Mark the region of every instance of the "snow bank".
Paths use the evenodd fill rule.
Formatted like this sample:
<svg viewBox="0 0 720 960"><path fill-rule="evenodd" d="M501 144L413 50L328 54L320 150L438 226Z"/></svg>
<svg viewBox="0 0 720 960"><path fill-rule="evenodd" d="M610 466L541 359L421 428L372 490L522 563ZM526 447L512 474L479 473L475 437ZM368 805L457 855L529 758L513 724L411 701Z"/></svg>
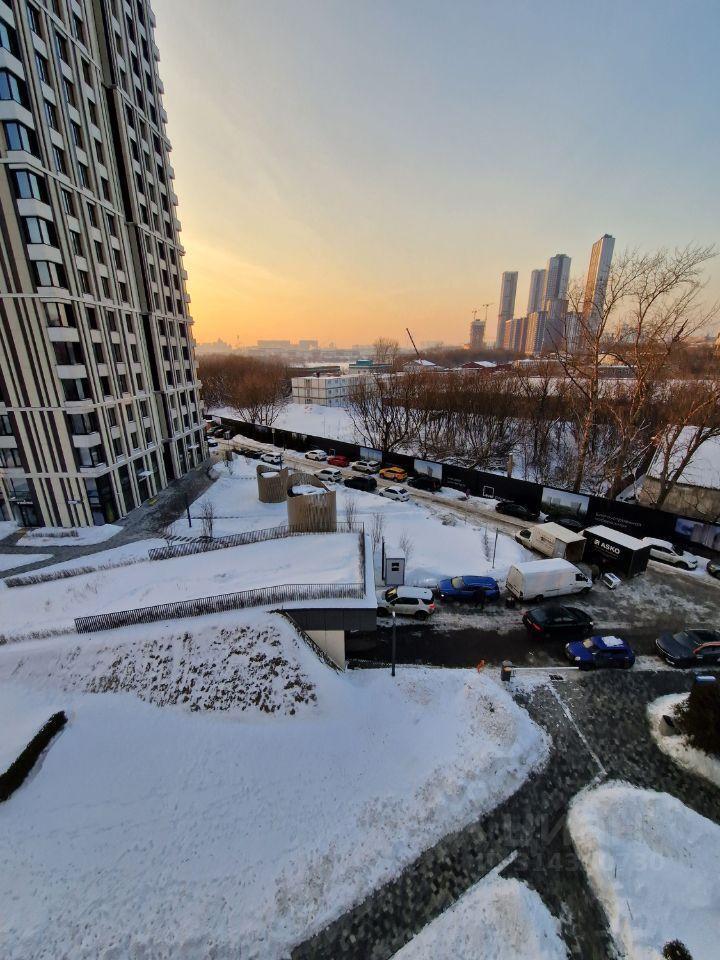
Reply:
<svg viewBox="0 0 720 960"><path fill-rule="evenodd" d="M18 531L18 524L14 521L0 521L0 541L12 535Z"/></svg>
<svg viewBox="0 0 720 960"><path fill-rule="evenodd" d="M394 960L566 960L567 954L560 933L560 926L547 909L539 895L525 884L516 880L493 877L482 881L470 889L451 907L427 926L394 956Z"/></svg>
<svg viewBox="0 0 720 960"><path fill-rule="evenodd" d="M52 558L52 555L46 554L0 554L0 572L9 570L37 562Z"/></svg>
<svg viewBox="0 0 720 960"><path fill-rule="evenodd" d="M395 874L443 835L476 819L507 797L546 756L546 737L496 682L472 671L401 669L395 679L380 670L337 675L318 662L313 678L318 701L296 715L223 715L155 707L128 694L65 693L73 722L46 757L39 773L0 808L0 901L12 905L0 924L0 953L4 960L72 956L74 960L119 957L278 958ZM48 687L57 682L53 670L58 644L54 641L43 676L37 663L31 679ZM14 665L35 643L0 650L0 666L10 657Z"/></svg>
<svg viewBox="0 0 720 960"><path fill-rule="evenodd" d="M325 537L309 536L247 545L162 561L149 561L115 569L101 570L76 577L21 588L23 602L11 605L4 611L3 632L14 633L32 632L44 628L69 626L76 617L223 594L271 585L295 583L333 583L360 581L358 539L357 534L337 534ZM75 565L83 565L83 557Z"/></svg>
<svg viewBox="0 0 720 960"><path fill-rule="evenodd" d="M79 546L96 544L110 539L123 530L120 526L108 524L97 526L69 528L61 527L47 527L35 528L30 532L26 533L17 543L21 546Z"/></svg>
<svg viewBox="0 0 720 960"><path fill-rule="evenodd" d="M696 960L715 957L720 939L720 886L716 883L720 858L720 826L696 813L668 794L639 789L622 783L611 783L581 794L572 804L567 820L574 844L592 885L606 912L612 933L619 947L630 960L660 960L663 944L675 939L682 941Z"/></svg>
<svg viewBox="0 0 720 960"><path fill-rule="evenodd" d="M647 711L652 735L659 748L687 770L705 778L720 788L720 759L709 755L689 745L683 736L663 736L660 730L663 715L672 714L676 706L687 699L689 693L664 695L648 705Z"/></svg>
<svg viewBox="0 0 720 960"><path fill-rule="evenodd" d="M25 748L30 741L52 715L62 708L56 696L50 698L35 691L24 689L16 685L0 682L0 773L5 772ZM0 922L0 944L2 933L2 926Z"/></svg>

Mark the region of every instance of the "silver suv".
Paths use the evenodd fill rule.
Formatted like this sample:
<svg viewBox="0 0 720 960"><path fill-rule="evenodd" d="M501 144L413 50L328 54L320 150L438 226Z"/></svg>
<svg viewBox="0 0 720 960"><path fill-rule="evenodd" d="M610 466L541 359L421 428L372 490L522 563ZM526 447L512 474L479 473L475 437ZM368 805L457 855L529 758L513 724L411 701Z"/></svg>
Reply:
<svg viewBox="0 0 720 960"><path fill-rule="evenodd" d="M385 616L389 615L394 611L401 616L413 616L419 620L427 620L435 610L434 596L430 589L404 586L385 588L376 591L378 615Z"/></svg>

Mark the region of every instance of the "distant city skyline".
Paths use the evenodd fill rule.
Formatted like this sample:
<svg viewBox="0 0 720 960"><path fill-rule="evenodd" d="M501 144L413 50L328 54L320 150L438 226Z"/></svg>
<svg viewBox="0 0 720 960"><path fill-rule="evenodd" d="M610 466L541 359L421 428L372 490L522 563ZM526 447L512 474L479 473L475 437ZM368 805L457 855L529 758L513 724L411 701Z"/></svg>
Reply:
<svg viewBox="0 0 720 960"><path fill-rule="evenodd" d="M493 342L501 272L518 270L517 309L527 304L531 272L560 250L573 258L573 277L584 281L591 244L606 231L617 237L616 256L625 248L657 249L719 240L720 194L716 186L720 132L712 120L720 106L720 66L715 47L720 25L720 6L706 0L611 3L602 9L553 0L543 5L402 0L345 5L322 0L216 3L199 10L191 0L155 0L155 10L176 179L196 337L200 340L310 337L349 344L390 336L403 343L408 325L416 338L466 342L472 311L490 303L486 341ZM720 298L720 263L708 266L708 300ZM549 135L545 104L559 100Z"/></svg>

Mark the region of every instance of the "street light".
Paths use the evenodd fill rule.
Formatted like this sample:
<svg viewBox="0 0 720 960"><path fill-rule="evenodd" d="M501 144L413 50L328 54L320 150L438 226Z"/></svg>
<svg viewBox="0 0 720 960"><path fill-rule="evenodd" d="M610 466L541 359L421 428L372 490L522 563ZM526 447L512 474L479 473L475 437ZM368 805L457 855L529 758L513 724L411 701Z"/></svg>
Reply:
<svg viewBox="0 0 720 960"><path fill-rule="evenodd" d="M393 608L391 612L392 618L392 651L391 658L392 662L391 671L391 676L395 678L396 656L396 612Z"/></svg>

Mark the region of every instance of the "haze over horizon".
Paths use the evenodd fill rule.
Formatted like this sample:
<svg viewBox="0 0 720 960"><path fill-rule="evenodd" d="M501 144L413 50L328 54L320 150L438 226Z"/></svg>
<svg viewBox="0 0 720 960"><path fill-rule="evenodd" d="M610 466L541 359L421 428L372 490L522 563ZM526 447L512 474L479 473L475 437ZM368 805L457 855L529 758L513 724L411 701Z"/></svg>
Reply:
<svg viewBox="0 0 720 960"><path fill-rule="evenodd" d="M157 29L185 248L196 340L251 343L260 338L314 338L339 344L366 343L382 335L403 340L408 325L418 340L464 341L473 310L490 301L488 333L492 339L502 270L519 270L516 315L524 313L530 273L558 251L572 256L572 276L585 277L592 243L606 231L617 238L616 250L715 242L718 238L720 133L712 121L720 107L720 71L715 50L720 7L705 0L686 3L610 2L588 11L566 1L542 5L456 2L448 9L425 0L345 5L324 0L212 3L200 9L188 0L156 0ZM707 272L709 301L720 297L720 264L713 260Z"/></svg>

